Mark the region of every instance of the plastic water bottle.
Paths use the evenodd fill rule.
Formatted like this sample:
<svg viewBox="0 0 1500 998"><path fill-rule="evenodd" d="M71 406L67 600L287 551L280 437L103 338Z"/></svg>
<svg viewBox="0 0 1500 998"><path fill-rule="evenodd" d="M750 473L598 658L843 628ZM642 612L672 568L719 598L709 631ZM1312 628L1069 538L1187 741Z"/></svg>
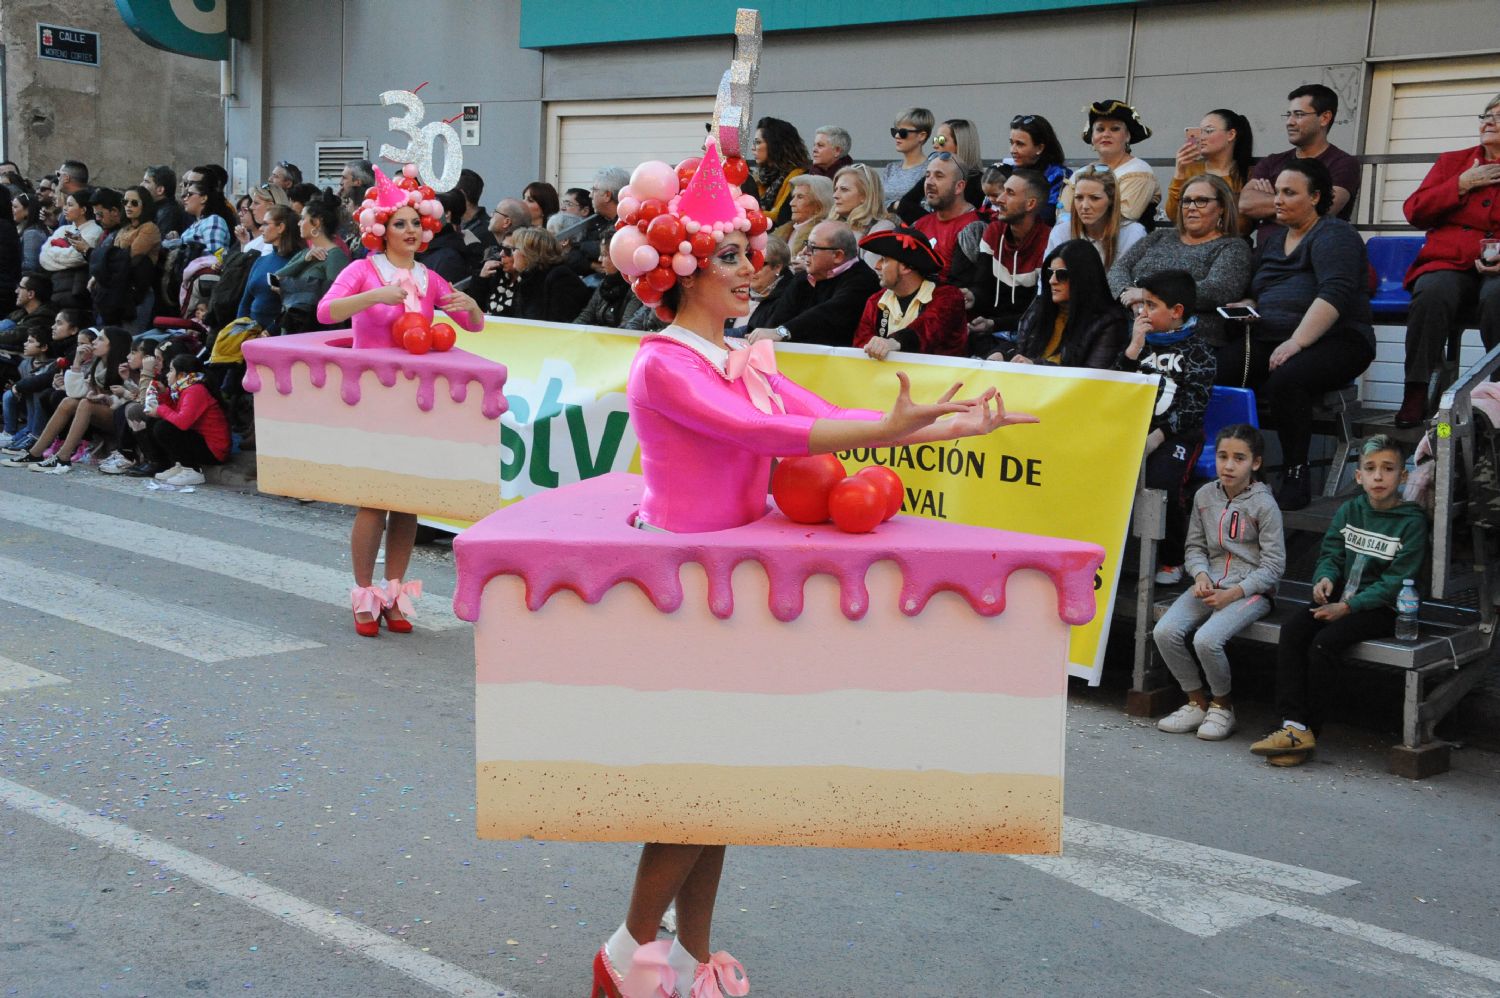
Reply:
<svg viewBox="0 0 1500 998"><path fill-rule="evenodd" d="M1397 617L1395 627L1395 636L1398 641L1412 642L1418 639L1419 631L1418 616L1420 601L1416 588L1415 579L1406 579L1396 599Z"/></svg>

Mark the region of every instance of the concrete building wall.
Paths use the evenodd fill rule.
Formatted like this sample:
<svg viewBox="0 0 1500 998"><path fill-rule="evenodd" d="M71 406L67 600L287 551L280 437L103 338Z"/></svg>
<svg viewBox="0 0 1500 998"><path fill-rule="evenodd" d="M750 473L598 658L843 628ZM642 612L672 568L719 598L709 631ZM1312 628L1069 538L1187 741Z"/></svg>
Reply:
<svg viewBox="0 0 1500 998"><path fill-rule="evenodd" d="M115 187L138 183L144 166L163 162L183 167L223 157L223 114L219 93L219 64L170 54L145 45L127 29L111 0L3 0L0 4L0 34L5 54L5 152L32 179L54 170L64 158L85 160L95 182ZM37 22L100 33L100 66L96 68L40 59L37 55Z"/></svg>
<svg viewBox="0 0 1500 998"><path fill-rule="evenodd" d="M754 113L788 118L807 135L819 124L839 124L852 131L856 159L885 160L893 155L888 129L897 111L916 103L943 117L968 117L979 123L986 158L1004 156L1011 115L1041 113L1057 125L1067 154L1082 159L1083 106L1093 99L1128 95L1157 134L1136 151L1166 165L1181 142L1181 130L1213 107L1228 106L1249 116L1260 153L1284 148L1281 114L1287 91L1304 82L1324 82L1341 94L1342 108L1333 139L1346 149L1359 150L1370 63L1374 59L1500 51L1500 29L1491 0L1271 0L1254 4L1217 1L769 34L765 40ZM390 136L377 95L381 90L411 88L427 79L428 120L454 115L463 101L483 105L482 145L464 148L465 163L485 176L495 194L515 193L544 170L544 126L549 103L710 96L733 53L730 37L534 50L519 49L519 4L476 5L466 0L429 0L424 6L429 32L402 32L406 10L337 0L311 5L292 0L263 3L264 87L229 109L230 153L250 156L252 173L262 174L276 158L310 159L317 138L366 138L373 154ZM402 39L399 64L384 54L392 38Z"/></svg>

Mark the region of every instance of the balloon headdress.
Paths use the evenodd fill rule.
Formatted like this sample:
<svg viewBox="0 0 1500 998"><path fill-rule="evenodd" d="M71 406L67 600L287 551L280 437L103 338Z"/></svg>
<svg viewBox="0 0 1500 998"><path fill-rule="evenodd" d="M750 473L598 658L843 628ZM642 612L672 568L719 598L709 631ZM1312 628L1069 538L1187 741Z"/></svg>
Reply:
<svg viewBox="0 0 1500 998"><path fill-rule="evenodd" d="M676 316L661 300L680 280L703 267L720 242L731 232L744 231L749 238L750 258L757 271L762 267L770 220L761 212L757 198L739 191L749 174L749 166L739 152L748 145L751 103L756 82L761 39L759 12L742 8L736 14L736 56L721 80L710 137L706 140L703 155L684 160L675 167L663 161L647 161L636 167L629 184L619 192L616 231L610 244L610 260L628 278L637 297L667 323Z"/></svg>
<svg viewBox="0 0 1500 998"><path fill-rule="evenodd" d="M374 167L375 185L367 189L364 199L356 215L363 245L372 252L383 251L387 224L394 213L401 208L410 206L418 212L423 230L419 252L426 247L442 226L444 210L431 187L419 182L417 164L408 163L394 182L382 172L379 167Z"/></svg>

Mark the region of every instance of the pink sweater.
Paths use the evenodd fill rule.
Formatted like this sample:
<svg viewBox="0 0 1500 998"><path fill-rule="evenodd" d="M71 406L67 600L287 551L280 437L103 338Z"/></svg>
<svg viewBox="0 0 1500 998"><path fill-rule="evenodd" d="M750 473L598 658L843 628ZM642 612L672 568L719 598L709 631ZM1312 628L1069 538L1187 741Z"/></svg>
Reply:
<svg viewBox="0 0 1500 998"><path fill-rule="evenodd" d="M674 532L699 532L733 528L753 522L765 514L771 457L807 455L812 424L819 418L880 420L883 412L840 409L779 374L769 376L770 385L782 398L786 413L762 413L750 401L743 381L729 382L716 363L692 347L663 336L643 339L630 371L627 388L629 410L640 444L645 491L638 516L652 526Z"/></svg>
<svg viewBox="0 0 1500 998"><path fill-rule="evenodd" d="M372 256L355 262L344 268L320 302L317 311L318 320L325 325L333 325L330 306L333 301L379 288L389 283L382 279ZM392 342L390 330L395 321L405 312L404 304L371 306L355 314L350 320L354 335L354 348L371 348L401 346ZM451 286L442 276L418 263L413 275L420 289L425 279L425 289L420 296L421 311L430 318L434 315L437 302L452 292ZM468 314L462 312L449 316L470 332L482 329L482 323L472 324Z"/></svg>

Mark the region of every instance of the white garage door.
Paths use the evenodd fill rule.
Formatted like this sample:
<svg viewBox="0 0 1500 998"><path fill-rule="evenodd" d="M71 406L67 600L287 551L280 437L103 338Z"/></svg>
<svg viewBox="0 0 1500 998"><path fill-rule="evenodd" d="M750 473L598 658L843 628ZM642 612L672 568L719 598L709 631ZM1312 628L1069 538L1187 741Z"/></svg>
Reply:
<svg viewBox="0 0 1500 998"><path fill-rule="evenodd" d="M658 159L673 163L700 153L706 133L705 124L712 116L712 97L653 101L592 102L576 104L550 104L547 111L547 176L561 192L571 187L588 188L599 169L618 165L628 171L643 160Z"/></svg>
<svg viewBox="0 0 1500 998"><path fill-rule="evenodd" d="M1359 217L1383 223L1404 223L1403 202L1415 191L1438 153L1474 146L1478 141L1477 115L1500 90L1500 57L1406 62L1379 67L1373 77L1367 149L1370 154L1420 154L1427 162L1387 164L1377 171L1372 215L1362 212Z"/></svg>

